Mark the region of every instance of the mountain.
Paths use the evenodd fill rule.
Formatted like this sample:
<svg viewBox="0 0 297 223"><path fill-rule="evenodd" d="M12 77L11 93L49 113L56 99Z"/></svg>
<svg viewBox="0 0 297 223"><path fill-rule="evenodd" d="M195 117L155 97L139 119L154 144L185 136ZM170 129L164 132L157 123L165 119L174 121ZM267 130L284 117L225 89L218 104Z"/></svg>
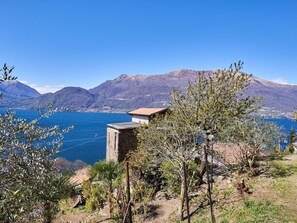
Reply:
<svg viewBox="0 0 297 223"><path fill-rule="evenodd" d="M41 108L48 108L49 105L52 105L54 107L64 107L68 108L72 110L85 109L91 106L94 102L94 95L87 90L82 88L76 87L66 87L54 93L49 93L38 96L40 97L29 98L21 100L16 100L12 101L14 106L9 107L26 108L34 109ZM4 104L2 107L6 107Z"/></svg>
<svg viewBox="0 0 297 223"><path fill-rule="evenodd" d="M7 81L0 83L0 91L3 95L4 99L1 100L9 100L22 99L36 97L40 95L41 94L34 89L18 81L14 81L16 80L12 81Z"/></svg>
<svg viewBox="0 0 297 223"><path fill-rule="evenodd" d="M256 77L253 77L253 78L248 91L247 92L248 95L255 96L259 96L263 97L262 102L265 106L265 107L273 109L284 112L291 112L295 110L297 110L297 85L287 85L275 83L271 81L264 80L260 78Z"/></svg>
<svg viewBox="0 0 297 223"><path fill-rule="evenodd" d="M67 107L73 110L96 111L125 111L141 107L164 107L169 105L170 97L170 92L175 88L185 91L189 81L195 81L197 77L198 71L182 69L164 74L154 75L130 75L124 74L113 80L108 80L96 87L89 90L77 87L67 87L57 92L19 100L15 98L9 106L27 108L46 108L50 103L54 107ZM252 77L251 84L247 94L253 96L262 96L265 105L267 109L283 112L290 112L297 109L297 85L285 85L279 84L256 77ZM207 73L212 73L212 71L204 71ZM2 102L1 106L5 107Z"/></svg>
<svg viewBox="0 0 297 223"><path fill-rule="evenodd" d="M162 75L137 75L131 76L124 74L113 80L109 80L94 88L89 90L96 98L96 102L90 108L94 108L102 107L106 108L133 109L139 107L159 107L168 106L168 101L170 101L170 93L174 87L185 91L189 80L194 81L197 76L197 71L187 70L181 70Z"/></svg>

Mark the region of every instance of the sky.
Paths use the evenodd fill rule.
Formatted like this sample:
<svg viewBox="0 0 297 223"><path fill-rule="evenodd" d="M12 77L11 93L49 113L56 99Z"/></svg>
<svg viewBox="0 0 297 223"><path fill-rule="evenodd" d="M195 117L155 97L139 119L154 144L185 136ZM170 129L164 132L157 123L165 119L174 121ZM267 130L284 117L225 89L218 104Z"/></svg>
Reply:
<svg viewBox="0 0 297 223"><path fill-rule="evenodd" d="M0 34L0 64L7 63L8 66L15 66L14 75L18 76L19 80L35 88L42 93L55 91L67 86L75 86L90 89L106 81L113 79L122 74L161 74L180 69L207 70L221 68L228 68L230 64L240 60L244 61L244 72L250 73L257 77L282 83L297 84L297 1L293 0L186 0L44 0L0 0L1 11L0 16L1 29Z"/></svg>

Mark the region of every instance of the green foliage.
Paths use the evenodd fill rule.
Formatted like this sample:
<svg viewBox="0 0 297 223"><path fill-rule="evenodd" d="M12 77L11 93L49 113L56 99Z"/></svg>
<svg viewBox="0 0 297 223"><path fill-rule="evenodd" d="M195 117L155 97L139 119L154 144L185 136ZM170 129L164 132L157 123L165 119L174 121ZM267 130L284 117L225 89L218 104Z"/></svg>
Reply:
<svg viewBox="0 0 297 223"><path fill-rule="evenodd" d="M273 204L270 200L266 200L258 202L253 200L244 200L244 208L240 210L236 213L237 217L236 218L236 222L242 222L240 223L251 222L272 222L279 218L279 214L281 210L281 207L274 205Z"/></svg>
<svg viewBox="0 0 297 223"><path fill-rule="evenodd" d="M104 204L107 200L107 193L103 186L99 184L93 184L89 181L84 181L83 184L83 194L86 200L86 208L91 211L102 209L104 206Z"/></svg>
<svg viewBox="0 0 297 223"><path fill-rule="evenodd" d="M210 143L212 136L226 127L230 119L238 119L243 117L260 108L259 103L261 99L254 97L246 97L242 95L248 88L252 76L240 72L243 64L241 61L228 69L198 73L197 81L189 84L186 92L176 89L172 93L172 110L164 117L155 119L147 126L139 127L137 136L139 144L138 151L146 151L148 156L152 161L148 164L155 163L159 168L162 167L165 178L170 181L179 178L178 182L183 182L183 162L187 165L192 161L196 159L201 159L203 153L205 158L211 149ZM183 184L181 184L181 205L180 210L183 210ZM210 188L210 182L208 179L208 185ZM182 211L179 213L182 219ZM207 162L207 157L204 161Z"/></svg>
<svg viewBox="0 0 297 223"><path fill-rule="evenodd" d="M69 132L71 128L62 129L58 126L47 127L43 127L38 123L42 118L46 117L56 111L51 111L41 114L40 118L30 121L20 118L16 118L14 113L10 112L0 115L0 177L1 181L0 186L0 222L20 222L33 221L40 218L47 219L49 223L57 211L57 204L59 200L70 192L71 188L68 182L68 178L65 177L56 170L52 156L57 154L58 150L62 145L63 134Z"/></svg>
<svg viewBox="0 0 297 223"><path fill-rule="evenodd" d="M93 165L91 171L91 173L93 180L97 180L101 182L102 186L100 184L100 187L96 188L95 192L97 193L101 193L100 197L103 197L102 192L107 194L107 199L109 203L110 218L112 216L114 207L114 202L115 198L113 193L115 188L120 185L122 180L123 174L123 168L121 164L112 161L108 161L104 160L99 162L98 162ZM96 209L100 208L100 201L99 203L99 207L92 207ZM103 189L103 191L100 190Z"/></svg>
<svg viewBox="0 0 297 223"><path fill-rule="evenodd" d="M224 130L220 132L220 139L226 142L233 143L238 146L238 151L235 153L240 163L242 168L249 167L253 172L253 167L255 167L255 163L259 157L261 151L272 151L276 144L283 138L282 129L274 123L272 122L265 121L259 118L251 117L253 118L247 118L230 122L229 123L228 127L224 128Z"/></svg>
<svg viewBox="0 0 297 223"><path fill-rule="evenodd" d="M7 66L5 62L3 66L0 70L1 73L0 76L1 74L0 79L0 83L5 81L16 80L17 78L18 77L11 76L11 74L15 67L14 66L10 67ZM3 93L0 93L0 97L1 99L3 95L1 94Z"/></svg>
<svg viewBox="0 0 297 223"><path fill-rule="evenodd" d="M149 206L149 202L153 199L153 195L155 194L155 189L150 187L147 187L146 183L143 181L138 181L132 181L131 189L132 188L131 200L134 206L138 206L139 203L139 207L138 209L134 209L134 212L139 214L139 213L143 214L143 218L145 219L147 217L148 213Z"/></svg>
<svg viewBox="0 0 297 223"><path fill-rule="evenodd" d="M116 162L103 160L94 164L92 167L91 174L93 179L101 181L107 185L116 185L121 182L123 172L123 168L121 164Z"/></svg>
<svg viewBox="0 0 297 223"><path fill-rule="evenodd" d="M1 75L0 78L0 82L12 80L16 80L17 78L18 77L11 76L12 71L16 68L14 66L10 67L7 66L5 62L3 66L1 70L0 68Z"/></svg>
<svg viewBox="0 0 297 223"><path fill-rule="evenodd" d="M291 144L288 146L288 151L293 154L295 150L294 146Z"/></svg>
<svg viewBox="0 0 297 223"><path fill-rule="evenodd" d="M136 152L134 151L130 152L129 157L129 161L132 172L133 178L142 181L144 181L149 188L153 188L157 191L164 187L164 180L161 171L159 170L161 159L159 159L157 155L150 152L151 151L144 148L146 147L140 146L141 142L140 142ZM146 126L145 126L140 127L145 129L148 127Z"/></svg>
<svg viewBox="0 0 297 223"><path fill-rule="evenodd" d="M279 222L289 222L282 216L280 214L284 208L284 207L277 205L273 204L273 202L269 200L258 201L245 199L242 205L235 207L226 207L225 211L220 214L219 218L221 218L220 223L226 223L230 222L239 223L248 223L252 222L256 223ZM211 221L209 217L199 217L192 222L197 223L206 223Z"/></svg>
<svg viewBox="0 0 297 223"><path fill-rule="evenodd" d="M279 161L275 161L270 163L270 168L268 173L273 177L276 178L282 178L290 176L297 172L297 165L295 164L290 165L283 163L285 162Z"/></svg>
<svg viewBox="0 0 297 223"><path fill-rule="evenodd" d="M160 167L162 174L166 181L166 187L172 194L177 195L178 195L181 189L181 187L182 183L179 175L176 171L175 167L169 162L167 161L163 161Z"/></svg>
<svg viewBox="0 0 297 223"><path fill-rule="evenodd" d="M243 64L240 60L237 64L231 65L229 69L217 70L211 73L207 72L198 73L198 80L194 83L189 83L187 91L185 94L178 90L174 90L172 94L173 101L172 104L174 109L181 117L184 121L186 125L198 125L203 130L218 130L223 129L229 119L244 117L261 107L258 103L260 102L261 98L251 97L244 97L243 93L247 90L251 80L251 76L240 72Z"/></svg>
<svg viewBox="0 0 297 223"><path fill-rule="evenodd" d="M162 175L165 179L165 183L166 187L172 194L177 195L178 195L181 189L181 185L182 185L181 179L179 175L176 171L176 169L172 164L171 162L165 161L161 164L160 168ZM187 177L188 183L188 190L190 191L194 191L195 186L197 182L197 179L200 179L199 174L200 174L198 170L199 166L199 165L194 162L194 161L190 161L188 167L188 179Z"/></svg>
<svg viewBox="0 0 297 223"><path fill-rule="evenodd" d="M290 142L289 143L290 145L294 143L295 139L295 131L293 126L291 127L290 136Z"/></svg>

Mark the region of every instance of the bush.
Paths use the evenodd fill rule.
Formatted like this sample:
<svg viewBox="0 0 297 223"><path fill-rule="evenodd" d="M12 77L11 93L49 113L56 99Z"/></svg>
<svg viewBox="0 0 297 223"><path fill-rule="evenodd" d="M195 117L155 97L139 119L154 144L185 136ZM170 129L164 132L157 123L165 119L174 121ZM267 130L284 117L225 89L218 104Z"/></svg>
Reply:
<svg viewBox="0 0 297 223"><path fill-rule="evenodd" d="M93 184L89 181L84 181L83 184L83 194L86 200L86 208L91 211L102 209L104 206L104 202L108 201L107 200L106 198L107 196L107 195L102 186L98 184Z"/></svg>
<svg viewBox="0 0 297 223"><path fill-rule="evenodd" d="M177 195L180 193L181 186L183 182L181 182L181 178L179 174L176 170L172 163L167 161L163 161L161 165L160 170L162 171L162 175L165 179L166 183L165 182L166 187L172 194ZM189 192L194 190L194 186L198 183L199 185L199 182L197 182L197 179L200 179L199 165L193 161L189 163L188 168L188 188Z"/></svg>
<svg viewBox="0 0 297 223"><path fill-rule="evenodd" d="M288 148L288 151L293 154L295 149L294 148L294 147L291 143Z"/></svg>

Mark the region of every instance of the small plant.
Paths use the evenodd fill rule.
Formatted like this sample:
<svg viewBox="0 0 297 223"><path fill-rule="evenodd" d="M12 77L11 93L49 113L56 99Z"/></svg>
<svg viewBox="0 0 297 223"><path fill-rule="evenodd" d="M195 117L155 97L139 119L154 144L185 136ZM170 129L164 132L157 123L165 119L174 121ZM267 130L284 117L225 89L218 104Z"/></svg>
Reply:
<svg viewBox="0 0 297 223"><path fill-rule="evenodd" d="M109 205L109 213L111 218L113 214L115 196L114 198L114 194L115 188L121 184L123 172L123 168L121 164L110 161L101 161L96 163L92 166L91 173L94 180L99 180L97 181L102 182L102 186L94 189L96 194L100 195L103 193L101 192L106 192Z"/></svg>
<svg viewBox="0 0 297 223"><path fill-rule="evenodd" d="M104 207L104 203L106 202L107 193L106 192L102 186L98 184L93 184L89 181L85 181L83 184L83 193L86 199L86 208L91 211L93 211L101 209Z"/></svg>
<svg viewBox="0 0 297 223"><path fill-rule="evenodd" d="M289 153L293 154L295 149L293 145L291 143L288 148Z"/></svg>

